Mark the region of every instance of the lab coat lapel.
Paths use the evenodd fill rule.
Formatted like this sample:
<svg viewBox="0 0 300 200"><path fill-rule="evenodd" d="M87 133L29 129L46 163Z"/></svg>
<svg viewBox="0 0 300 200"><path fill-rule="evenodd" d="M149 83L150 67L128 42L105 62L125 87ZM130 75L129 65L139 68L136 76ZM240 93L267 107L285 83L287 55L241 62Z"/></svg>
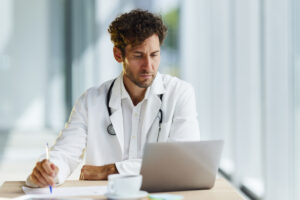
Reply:
<svg viewBox="0 0 300 200"><path fill-rule="evenodd" d="M111 107L112 115L110 116L110 120L112 124L119 142L122 150L122 153L124 153L124 142L123 123L123 118L121 104L121 80L122 73L116 80L112 89L111 98L109 104L110 109Z"/></svg>
<svg viewBox="0 0 300 200"><path fill-rule="evenodd" d="M111 117L110 115L110 120L112 124L115 131L117 137L119 141L122 151L123 154L124 150L124 140L123 125L123 121L122 110L120 107L119 109L112 113Z"/></svg>
<svg viewBox="0 0 300 200"><path fill-rule="evenodd" d="M146 109L145 108L145 113L144 124L142 130L142 144L144 144L151 128L157 117L158 117L159 109L161 109L162 105L159 95L165 93L165 89L164 87L162 78L160 74L158 73L151 87Z"/></svg>
<svg viewBox="0 0 300 200"><path fill-rule="evenodd" d="M143 128L142 133L143 131L143 142L144 142L150 129L156 118L157 117L158 117L159 110L161 106L161 102L159 97L156 95L152 95L152 97L149 97L147 105L145 112L145 119Z"/></svg>

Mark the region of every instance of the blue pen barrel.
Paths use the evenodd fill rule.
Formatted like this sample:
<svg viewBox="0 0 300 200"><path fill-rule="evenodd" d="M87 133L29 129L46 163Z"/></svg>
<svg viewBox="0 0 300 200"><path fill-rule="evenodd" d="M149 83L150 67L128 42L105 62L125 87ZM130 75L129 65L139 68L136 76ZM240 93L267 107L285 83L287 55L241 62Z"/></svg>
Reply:
<svg viewBox="0 0 300 200"><path fill-rule="evenodd" d="M50 185L49 184L50 194L52 194L52 186Z"/></svg>

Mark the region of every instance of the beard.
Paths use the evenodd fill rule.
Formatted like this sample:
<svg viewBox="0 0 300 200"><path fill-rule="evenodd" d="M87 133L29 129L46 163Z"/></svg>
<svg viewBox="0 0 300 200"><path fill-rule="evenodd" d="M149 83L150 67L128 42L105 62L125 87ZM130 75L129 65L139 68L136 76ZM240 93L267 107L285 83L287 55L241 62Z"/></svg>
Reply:
<svg viewBox="0 0 300 200"><path fill-rule="evenodd" d="M142 71L135 76L134 75L126 66L124 66L125 76L132 82L137 86L141 88L148 88L152 84L154 79L155 79L157 72L149 72L145 70ZM149 78L145 78L141 76L152 76Z"/></svg>

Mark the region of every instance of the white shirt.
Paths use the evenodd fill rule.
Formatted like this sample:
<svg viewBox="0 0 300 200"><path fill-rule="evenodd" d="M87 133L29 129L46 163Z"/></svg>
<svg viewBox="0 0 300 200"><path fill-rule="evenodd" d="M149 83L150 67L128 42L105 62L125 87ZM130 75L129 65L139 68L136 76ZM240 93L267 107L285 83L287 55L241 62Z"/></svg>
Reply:
<svg viewBox="0 0 300 200"><path fill-rule="evenodd" d="M135 106L134 105L131 98L126 89L123 82L123 77L120 83L121 83L121 102L123 117L124 139L124 152L122 158L123 160L134 159L138 159L142 158L142 151L144 144L141 143L141 139L142 127L144 121L145 109L147 105L148 94L150 88L148 87L145 94L144 99Z"/></svg>

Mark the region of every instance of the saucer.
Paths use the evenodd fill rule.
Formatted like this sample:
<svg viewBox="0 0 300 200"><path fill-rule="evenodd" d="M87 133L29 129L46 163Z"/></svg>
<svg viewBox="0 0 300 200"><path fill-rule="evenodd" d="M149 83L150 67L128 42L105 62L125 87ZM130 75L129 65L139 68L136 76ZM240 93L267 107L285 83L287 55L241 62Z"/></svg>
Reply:
<svg viewBox="0 0 300 200"><path fill-rule="evenodd" d="M107 193L103 194L109 199L135 199L145 197L148 195L148 192L140 190L140 192L139 190L138 192L134 194L120 195Z"/></svg>

